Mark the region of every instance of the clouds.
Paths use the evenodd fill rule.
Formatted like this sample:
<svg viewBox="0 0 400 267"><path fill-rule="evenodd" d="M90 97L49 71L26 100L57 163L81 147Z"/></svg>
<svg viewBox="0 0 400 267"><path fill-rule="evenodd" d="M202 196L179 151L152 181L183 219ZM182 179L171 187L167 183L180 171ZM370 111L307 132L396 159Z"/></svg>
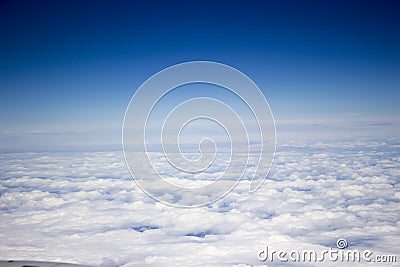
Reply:
<svg viewBox="0 0 400 267"><path fill-rule="evenodd" d="M355 115L349 114L334 117L314 119L276 120L277 131L279 132L278 138L282 141L287 142L295 139L296 141L303 140L308 140L312 139L317 140L325 140L327 143L334 139L336 140L343 139L354 141L354 139L371 141L372 136L378 139L388 139L388 137L398 141L400 129L400 122L398 116L393 115L394 113L387 117L377 116L367 116L360 114ZM324 145L330 145L325 143Z"/></svg>
<svg viewBox="0 0 400 267"><path fill-rule="evenodd" d="M254 194L248 194L249 180L244 180L225 198L209 206L195 209L177 209L156 202L140 191L128 174L120 152L74 153L13 153L0 155L0 217L0 258L5 259L25 259L63 261L106 266L136 266L140 265L159 266L182 264L186 265L231 266L243 264L254 265L263 264L257 258L257 252L267 245L276 249L313 249L320 250L336 246L336 239L344 236L352 249L370 249L376 254L398 254L400 207L399 172L400 156L395 144L385 141L365 141L361 143L354 141L345 143L336 142L283 145L279 147L274 166L265 184ZM210 175L203 175L186 181L194 183L210 182ZM271 266L283 264L278 262L266 262ZM186 177L175 176L169 178L182 179ZM214 168L215 173L221 170Z"/></svg>

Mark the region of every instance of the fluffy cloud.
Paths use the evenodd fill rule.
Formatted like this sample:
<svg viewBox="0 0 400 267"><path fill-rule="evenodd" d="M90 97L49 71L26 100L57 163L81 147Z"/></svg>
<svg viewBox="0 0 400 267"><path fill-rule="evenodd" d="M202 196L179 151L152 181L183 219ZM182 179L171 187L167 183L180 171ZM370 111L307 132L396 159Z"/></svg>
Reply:
<svg viewBox="0 0 400 267"><path fill-rule="evenodd" d="M399 259L398 251L400 222L400 196L399 183L400 156L397 145L386 141L362 141L280 145L269 178L255 194L248 194L250 180L244 180L225 198L206 207L191 209L174 208L154 201L140 190L128 174L121 152L69 153L9 153L0 155L0 255L0 259L61 261L108 267L115 266L163 266L167 265L236 266L258 265L281 266L286 264L278 261L262 262L257 259L258 251L266 246L276 249L290 250L314 249L318 251L336 246L336 240L341 237L346 238L351 249L368 249L377 254L397 254ZM199 174L195 179L174 173L166 173L169 178L193 184L210 182L214 176L223 171L222 166L211 169L213 173ZM161 162L158 168L163 169Z"/></svg>

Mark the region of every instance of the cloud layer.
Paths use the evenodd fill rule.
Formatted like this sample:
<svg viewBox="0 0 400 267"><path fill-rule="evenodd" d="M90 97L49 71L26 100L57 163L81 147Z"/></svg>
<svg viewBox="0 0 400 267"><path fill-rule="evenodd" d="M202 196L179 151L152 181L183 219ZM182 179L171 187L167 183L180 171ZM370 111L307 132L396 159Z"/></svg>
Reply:
<svg viewBox="0 0 400 267"><path fill-rule="evenodd" d="M257 257L258 251L266 246L277 250L306 249L321 250L336 246L336 240L341 237L346 238L351 249L370 249L376 254L398 254L400 241L400 155L397 143L381 141L343 142L280 145L269 178L255 194L247 193L250 181L245 179L224 199L209 206L195 209L180 209L157 203L140 190L129 175L121 152L67 153L14 153L0 154L0 255L0 259L62 261L105 266L158 266L187 265L209 266L284 265L280 262L260 262ZM187 181L193 184L210 182L212 173ZM170 179L184 179L174 174L169 173ZM215 175L224 170L214 167Z"/></svg>

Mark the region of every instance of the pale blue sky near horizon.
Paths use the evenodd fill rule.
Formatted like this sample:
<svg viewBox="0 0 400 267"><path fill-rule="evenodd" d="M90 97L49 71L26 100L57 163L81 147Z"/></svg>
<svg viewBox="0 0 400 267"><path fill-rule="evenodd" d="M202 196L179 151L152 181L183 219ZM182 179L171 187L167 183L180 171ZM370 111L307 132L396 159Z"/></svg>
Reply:
<svg viewBox="0 0 400 267"><path fill-rule="evenodd" d="M90 147L106 147L119 145L124 112L134 92L147 78L168 66L194 60L209 60L227 64L240 70L256 82L267 98L282 136L298 131L306 137L319 132L341 131L338 137L364 136L377 137L398 137L400 110L398 103L400 98L400 34L399 3L395 1L298 1L234 2L168 3L154 2L137 4L132 1L37 1L2 1L0 5L0 88L0 151L17 151L71 149Z"/></svg>

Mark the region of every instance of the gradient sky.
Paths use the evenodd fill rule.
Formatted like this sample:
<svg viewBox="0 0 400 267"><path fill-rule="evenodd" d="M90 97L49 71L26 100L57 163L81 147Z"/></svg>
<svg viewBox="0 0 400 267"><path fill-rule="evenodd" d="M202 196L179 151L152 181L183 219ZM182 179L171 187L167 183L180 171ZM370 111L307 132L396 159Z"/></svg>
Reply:
<svg viewBox="0 0 400 267"><path fill-rule="evenodd" d="M268 100L277 121L330 121L351 118L362 123L376 123L382 121L382 125L388 125L400 118L400 3L395 1L267 1L261 4L257 1L226 2L194 1L177 2L133 1L0 1L0 151L21 150L75 146L105 146L119 143L124 112L134 91L150 76L168 66L192 60L209 60L228 64L244 72L258 84Z"/></svg>

